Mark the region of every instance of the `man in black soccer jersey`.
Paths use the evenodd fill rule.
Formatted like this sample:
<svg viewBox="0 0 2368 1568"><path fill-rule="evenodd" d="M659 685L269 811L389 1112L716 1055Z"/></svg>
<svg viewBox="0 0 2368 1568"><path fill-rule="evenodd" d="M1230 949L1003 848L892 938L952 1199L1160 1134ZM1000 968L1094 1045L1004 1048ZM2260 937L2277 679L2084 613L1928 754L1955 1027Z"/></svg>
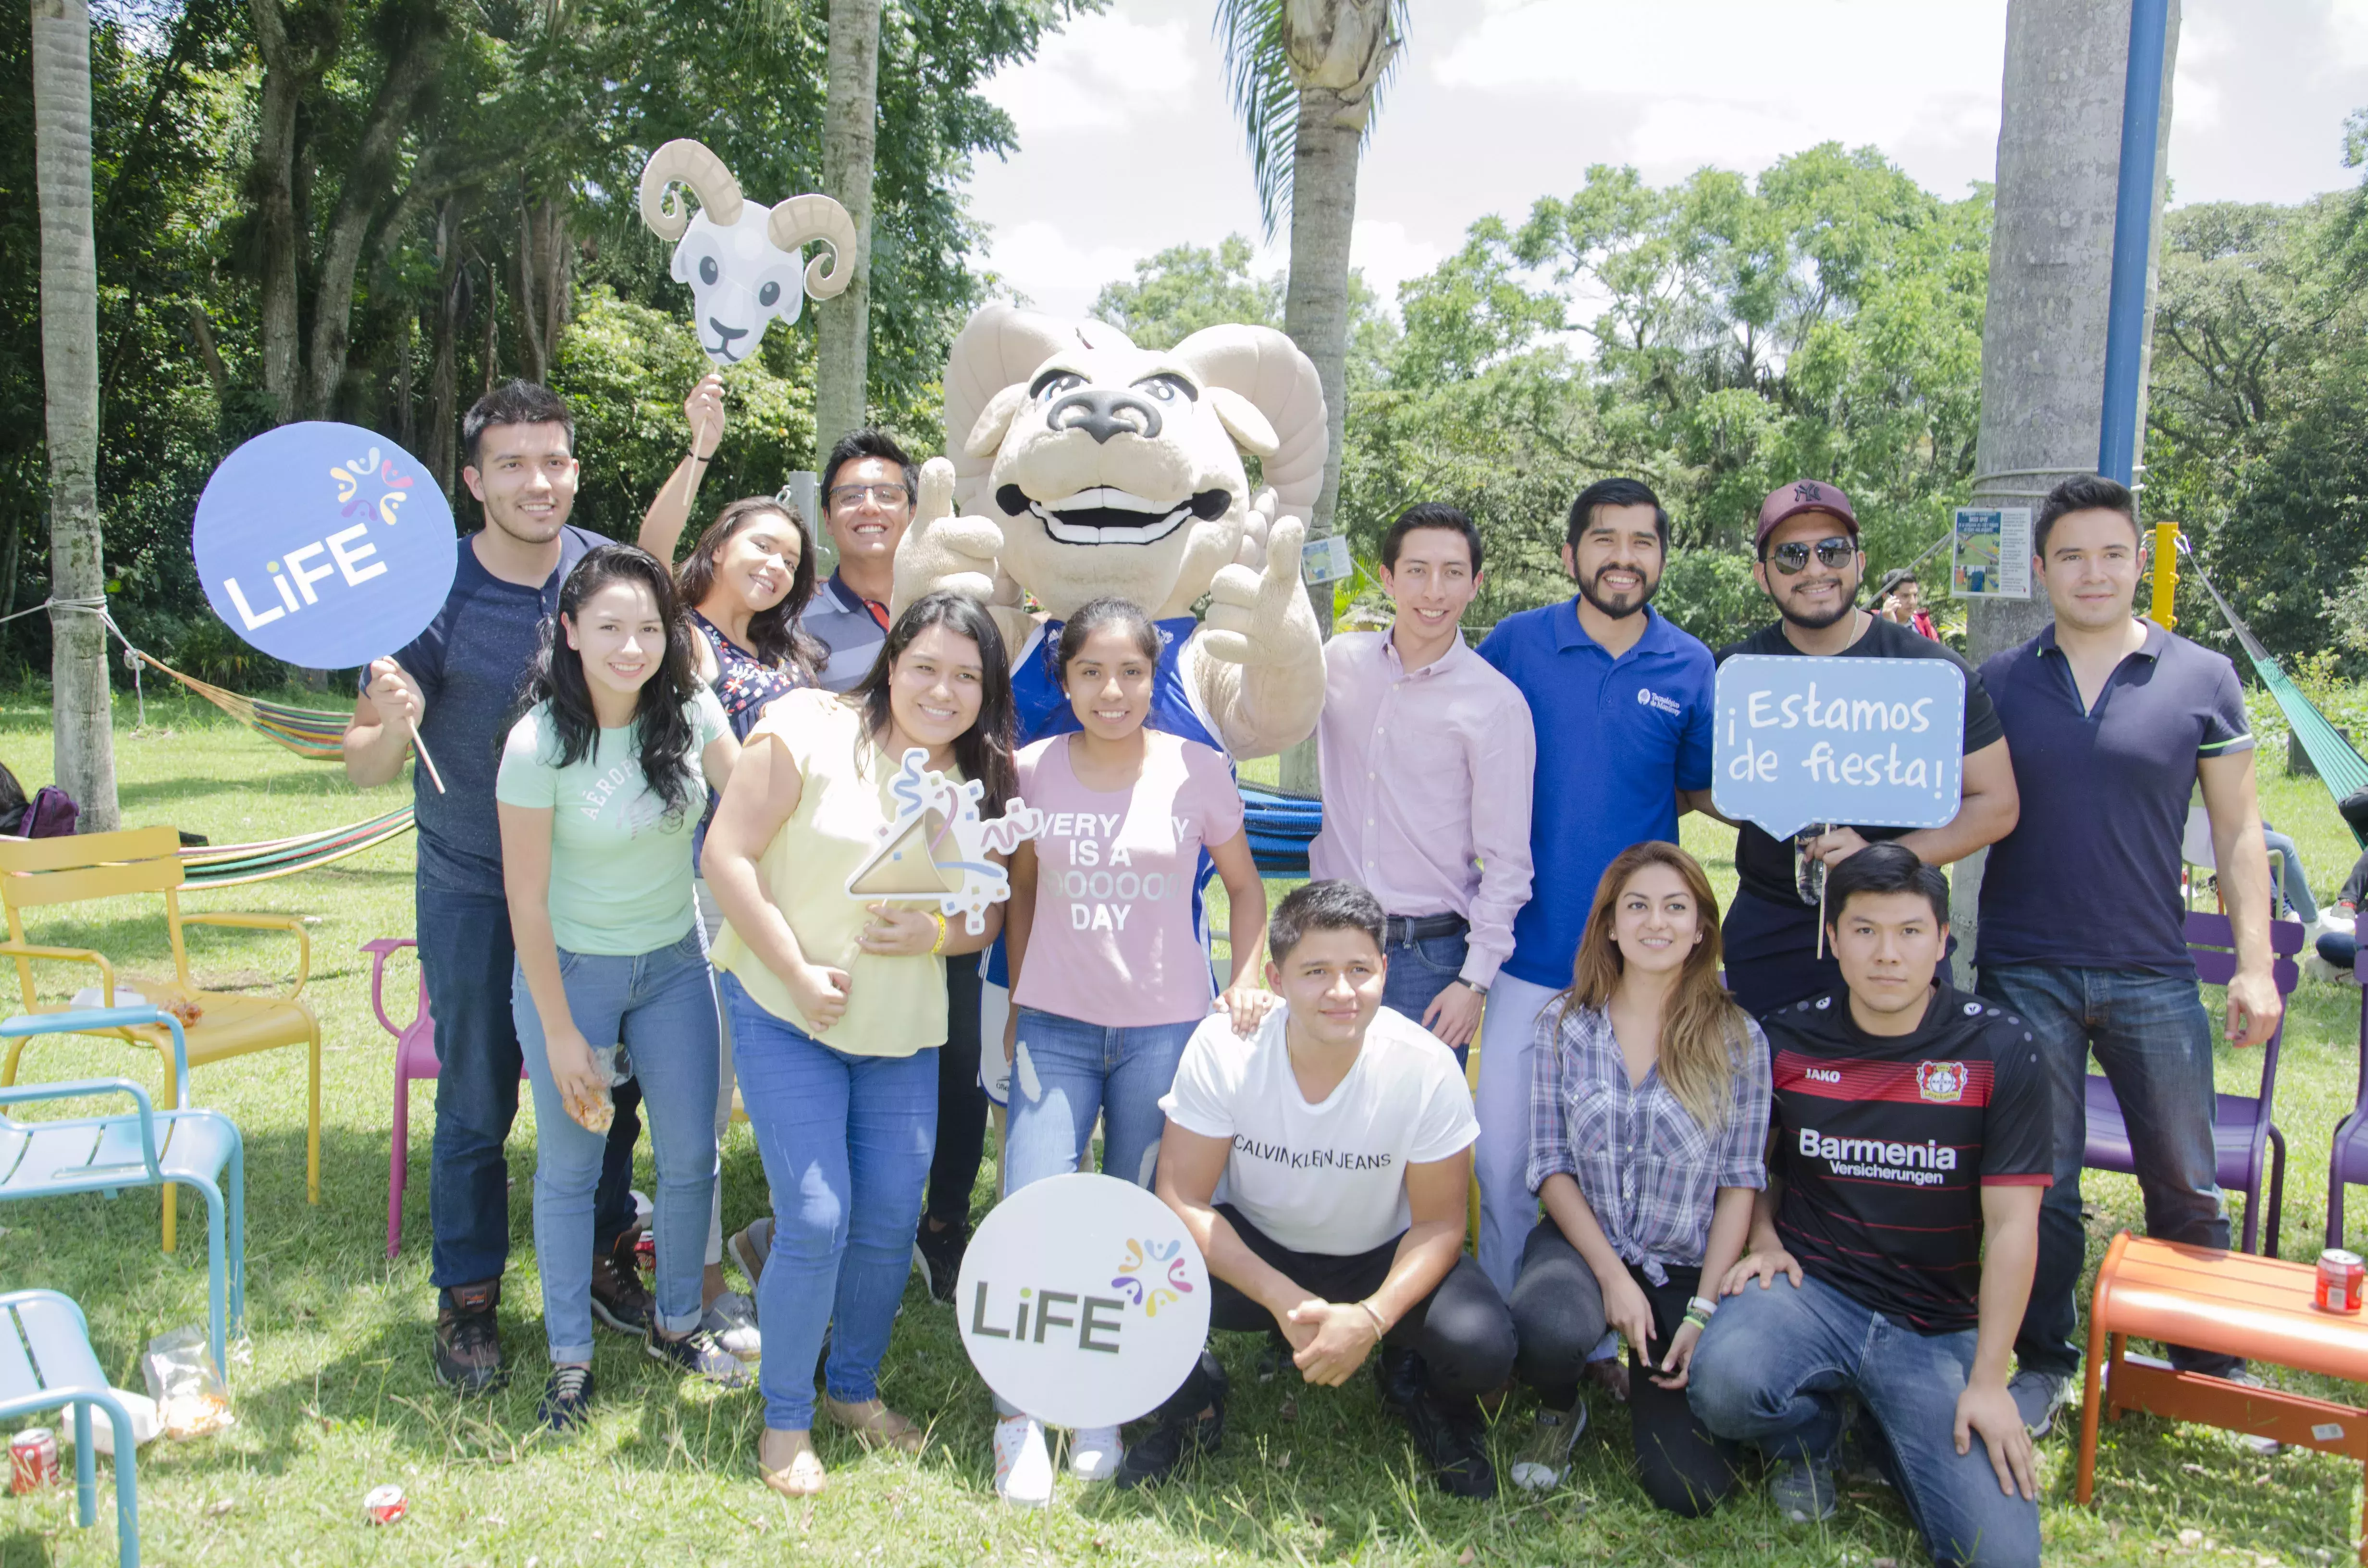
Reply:
<svg viewBox="0 0 2368 1568"><path fill-rule="evenodd" d="M2009 1357L2033 1276L2040 1200L2053 1165L2045 1080L2032 1030L2018 1017L1936 979L1947 929L1948 890L1943 877L1901 844L1879 843L1841 860L1827 875L1828 933L1846 986L1765 1018L1772 1062L1770 1178L1755 1207L1748 1254L1728 1275L1691 1368L1691 1403L1712 1433L1757 1444L1776 1464L1770 1496L1796 1522L1825 1518L1836 1506L1831 1466L1842 1436L1842 1395L1852 1393L1872 1421L1858 1435L1905 1500L1938 1563L2037 1565L2040 1551L2032 1445L2007 1390Z"/></svg>

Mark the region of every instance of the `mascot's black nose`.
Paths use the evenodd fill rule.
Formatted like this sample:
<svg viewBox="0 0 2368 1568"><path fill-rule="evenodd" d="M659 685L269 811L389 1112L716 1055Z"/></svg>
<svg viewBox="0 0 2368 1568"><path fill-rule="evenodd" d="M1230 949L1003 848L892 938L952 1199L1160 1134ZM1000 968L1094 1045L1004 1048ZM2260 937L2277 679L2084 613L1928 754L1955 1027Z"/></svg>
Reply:
<svg viewBox="0 0 2368 1568"><path fill-rule="evenodd" d="M1056 430L1084 428L1099 443L1105 443L1118 433L1132 433L1147 439L1158 437L1162 428L1162 416L1153 403L1130 392L1087 388L1067 394L1055 403L1048 414L1048 427Z"/></svg>

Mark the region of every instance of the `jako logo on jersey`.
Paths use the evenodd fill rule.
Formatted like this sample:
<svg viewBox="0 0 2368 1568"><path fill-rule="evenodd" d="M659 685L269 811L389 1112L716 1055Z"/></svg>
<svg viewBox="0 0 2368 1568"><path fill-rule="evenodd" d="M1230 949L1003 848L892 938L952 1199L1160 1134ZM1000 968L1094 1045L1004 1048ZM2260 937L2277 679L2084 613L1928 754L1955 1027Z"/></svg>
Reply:
<svg viewBox="0 0 2368 1568"><path fill-rule="evenodd" d="M1839 1070L1809 1067L1804 1069L1804 1075L1811 1081L1827 1084L1838 1085L1843 1080Z"/></svg>
<svg viewBox="0 0 2368 1568"><path fill-rule="evenodd" d="M1682 715L1682 708L1678 702L1665 696L1654 693L1648 688L1639 687L1637 694L1637 699L1640 705L1648 706L1670 715Z"/></svg>
<svg viewBox="0 0 2368 1568"><path fill-rule="evenodd" d="M1927 1062L1918 1064L1917 1078L1919 1093L1925 1100L1941 1103L1955 1103L1961 1100L1967 1082L1967 1069L1961 1062Z"/></svg>
<svg viewBox="0 0 2368 1568"><path fill-rule="evenodd" d="M1901 1169L1952 1171L1957 1167L1957 1148L1930 1140L1919 1143L1830 1137L1813 1129L1804 1128L1798 1133L1798 1153L1804 1157L1824 1159L1840 1168L1850 1165L1877 1165Z"/></svg>

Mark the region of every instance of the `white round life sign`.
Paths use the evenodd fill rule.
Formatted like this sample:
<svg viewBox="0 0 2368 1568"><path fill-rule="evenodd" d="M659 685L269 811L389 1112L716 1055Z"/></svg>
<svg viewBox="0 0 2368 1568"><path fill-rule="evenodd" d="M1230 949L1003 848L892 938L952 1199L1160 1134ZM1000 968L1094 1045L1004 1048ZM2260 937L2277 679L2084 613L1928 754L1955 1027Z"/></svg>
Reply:
<svg viewBox="0 0 2368 1568"><path fill-rule="evenodd" d="M1209 1325L1211 1287L1205 1261L1177 1215L1144 1188L1106 1176L1076 1174L1035 1183L1007 1198L985 1220L965 1252L955 1301L962 1343L980 1375L1001 1398L1050 1425L1077 1428L1118 1425L1150 1413L1182 1384L1204 1344Z"/></svg>

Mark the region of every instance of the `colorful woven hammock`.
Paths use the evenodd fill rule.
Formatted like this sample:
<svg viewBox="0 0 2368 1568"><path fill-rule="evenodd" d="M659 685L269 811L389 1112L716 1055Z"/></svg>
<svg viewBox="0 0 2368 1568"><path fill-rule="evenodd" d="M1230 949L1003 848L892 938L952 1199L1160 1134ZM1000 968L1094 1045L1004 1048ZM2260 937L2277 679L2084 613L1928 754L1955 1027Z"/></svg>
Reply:
<svg viewBox="0 0 2368 1568"><path fill-rule="evenodd" d="M235 845L190 846L180 849L186 886L213 888L262 881L316 869L375 846L412 830L415 824L412 806L406 805L366 822L279 839Z"/></svg>
<svg viewBox="0 0 2368 1568"><path fill-rule="evenodd" d="M342 759L342 740L350 714L305 709L245 696L174 670L146 653L135 649L131 652L142 663L179 683L254 731L298 756L313 761L336 761Z"/></svg>

